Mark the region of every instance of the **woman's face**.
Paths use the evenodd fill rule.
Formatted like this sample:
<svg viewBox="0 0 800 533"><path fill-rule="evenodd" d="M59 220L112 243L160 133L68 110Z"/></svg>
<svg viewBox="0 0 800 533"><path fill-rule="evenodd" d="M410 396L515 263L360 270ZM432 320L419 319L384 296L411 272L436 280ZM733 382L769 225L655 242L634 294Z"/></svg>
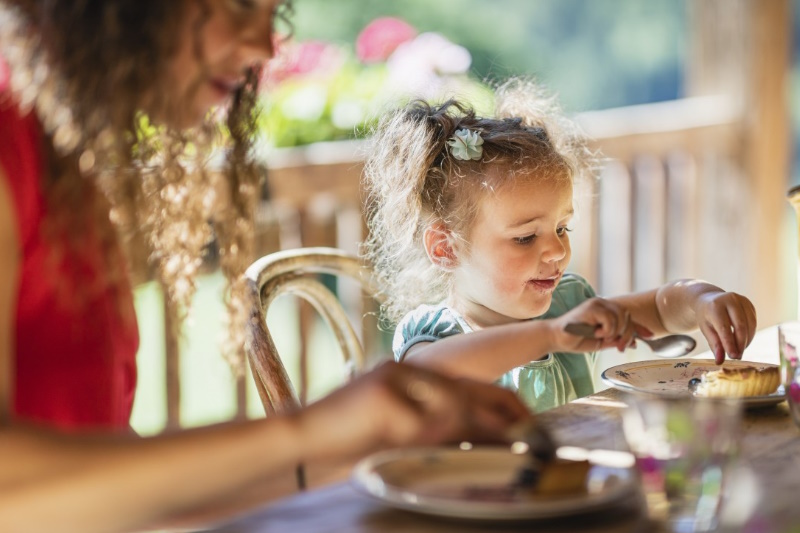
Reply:
<svg viewBox="0 0 800 533"><path fill-rule="evenodd" d="M276 11L282 0L184 0L186 9L182 27L176 29L180 34L175 56L169 64L168 81L164 90L165 105L169 111L168 120L181 128L195 125L201 122L210 108L224 103L244 82L245 71L250 67L273 57L273 28Z"/></svg>

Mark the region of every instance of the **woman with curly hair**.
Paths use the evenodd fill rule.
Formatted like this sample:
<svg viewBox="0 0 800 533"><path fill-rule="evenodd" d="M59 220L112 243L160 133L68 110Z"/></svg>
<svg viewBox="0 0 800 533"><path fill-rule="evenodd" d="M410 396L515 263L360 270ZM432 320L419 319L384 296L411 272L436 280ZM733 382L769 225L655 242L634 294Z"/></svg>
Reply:
<svg viewBox="0 0 800 533"><path fill-rule="evenodd" d="M243 502L297 462L354 456L382 447L435 442L498 431L528 414L513 395L491 386L444 378L432 372L389 363L302 411L271 419L229 424L146 439L131 436L128 425L136 382L135 355L139 341L128 276L149 262L165 287L177 319L191 297L202 252L213 233L220 247L221 267L229 282L230 354L237 355L246 303L236 281L251 257L252 218L257 188L257 171L248 158L260 64L273 55L273 24L289 7L277 0L0 0L0 481L0 531L42 530L111 531L144 527L230 499ZM228 158L220 180L204 168L211 150L222 147ZM420 381L425 383L425 396L409 394Z"/></svg>

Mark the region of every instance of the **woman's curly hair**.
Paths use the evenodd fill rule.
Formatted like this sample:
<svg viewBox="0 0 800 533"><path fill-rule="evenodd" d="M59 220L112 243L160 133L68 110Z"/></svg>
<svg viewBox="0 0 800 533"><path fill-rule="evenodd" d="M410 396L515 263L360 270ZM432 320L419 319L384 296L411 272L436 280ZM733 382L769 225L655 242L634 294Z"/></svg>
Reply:
<svg viewBox="0 0 800 533"><path fill-rule="evenodd" d="M194 291L196 275L209 242L215 237L220 250L221 267L229 283L229 345L225 350L240 370L247 300L239 277L252 259L253 217L262 171L250 158L250 147L255 129L259 69L253 68L234 97L223 122L212 116L200 127L183 132L151 124L148 117L168 116L175 103L165 100L168 66L179 45L177 32L189 2L198 1L200 17L190 22L199 41L193 44L201 62L199 35L211 12L206 0L0 0L0 54L9 65L11 94L23 111L34 109L44 130L48 170L43 185L49 210L44 229L60 253L81 257L87 233L97 235L103 250L99 271L105 274L93 287L79 287L78 291L119 290L130 266L136 275L153 266L169 297L173 324L180 325ZM212 170L207 167L213 151L223 147L226 161ZM284 1L277 14L280 19L292 6ZM119 257L120 242L128 263Z"/></svg>
<svg viewBox="0 0 800 533"><path fill-rule="evenodd" d="M417 100L384 116L376 127L364 171L369 235L363 251L373 266L384 301L382 318L385 326L395 324L408 312L423 304L434 304L444 301L450 290L451 276L428 259L423 243L424 230L435 224L443 225L464 251L469 249L470 226L476 214L479 194L522 179L574 179L592 174L595 160L578 128L562 114L555 100L531 80L511 79L495 89L495 118L480 118L469 106L451 99L438 106ZM484 140L481 160L459 160L452 156L447 142L461 127L479 133Z"/></svg>

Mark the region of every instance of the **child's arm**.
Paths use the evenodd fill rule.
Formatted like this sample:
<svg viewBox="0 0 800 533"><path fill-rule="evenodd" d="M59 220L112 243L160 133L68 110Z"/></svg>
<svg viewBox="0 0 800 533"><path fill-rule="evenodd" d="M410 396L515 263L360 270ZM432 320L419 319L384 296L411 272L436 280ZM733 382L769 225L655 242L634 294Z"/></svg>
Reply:
<svg viewBox="0 0 800 533"><path fill-rule="evenodd" d="M433 342L418 342L408 349L403 360L421 366L440 371L453 376L470 378L485 381L494 381L513 368L545 357L552 343L547 321L528 321L492 327L471 333L455 335Z"/></svg>
<svg viewBox="0 0 800 533"><path fill-rule="evenodd" d="M651 332L630 320L630 314L626 308L612 301L593 297L560 317L546 320L531 320L490 327L472 333L455 335L433 342L418 342L408 349L403 360L452 375L493 382L511 369L545 357L549 352L588 352L613 347L622 351L631 343L634 330L643 336L650 336ZM587 339L566 333L563 328L570 322L585 322L597 325L596 338Z"/></svg>
<svg viewBox="0 0 800 533"><path fill-rule="evenodd" d="M687 331L699 328L708 341L718 364L723 363L726 352L731 358L740 359L745 348L752 341L756 327L756 311L749 299L736 293L726 291L703 281L687 279L668 283L655 290L612 298L616 302L630 311L633 320L650 329L656 336L671 332Z"/></svg>

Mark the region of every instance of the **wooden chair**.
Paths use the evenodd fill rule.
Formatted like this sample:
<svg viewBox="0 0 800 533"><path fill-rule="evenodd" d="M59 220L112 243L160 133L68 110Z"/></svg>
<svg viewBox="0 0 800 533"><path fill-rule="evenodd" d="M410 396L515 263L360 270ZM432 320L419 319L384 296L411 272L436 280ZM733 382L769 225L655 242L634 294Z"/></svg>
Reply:
<svg viewBox="0 0 800 533"><path fill-rule="evenodd" d="M283 294L293 294L309 302L323 318L335 335L351 378L364 369L366 361L362 345L339 299L320 281L318 274L325 273L352 278L360 282L365 293L372 296L375 292L370 269L356 256L334 248L317 247L280 251L265 256L253 263L245 273L254 303L248 325L246 351L249 363L258 392L267 416L300 407L304 403L305 395L303 390L299 396L297 390L291 383L266 322L267 311L274 300ZM305 364L301 359L301 386L305 386Z"/></svg>
<svg viewBox="0 0 800 533"><path fill-rule="evenodd" d="M248 324L246 348L247 357L258 392L267 416L300 407L304 403L305 395L303 390L299 396L291 382L269 331L266 319L269 306L280 295L293 294L309 302L323 318L335 335L351 378L364 369L366 362L364 350L344 309L336 295L319 280L318 274L325 273L349 277L360 282L365 292L370 295L375 294L371 273L358 257L338 249L319 247L294 249L272 253L254 262L245 273L253 303ZM297 486L301 491L307 487L305 466L301 464L296 467ZM305 387L307 367L301 351L301 373L300 386Z"/></svg>

